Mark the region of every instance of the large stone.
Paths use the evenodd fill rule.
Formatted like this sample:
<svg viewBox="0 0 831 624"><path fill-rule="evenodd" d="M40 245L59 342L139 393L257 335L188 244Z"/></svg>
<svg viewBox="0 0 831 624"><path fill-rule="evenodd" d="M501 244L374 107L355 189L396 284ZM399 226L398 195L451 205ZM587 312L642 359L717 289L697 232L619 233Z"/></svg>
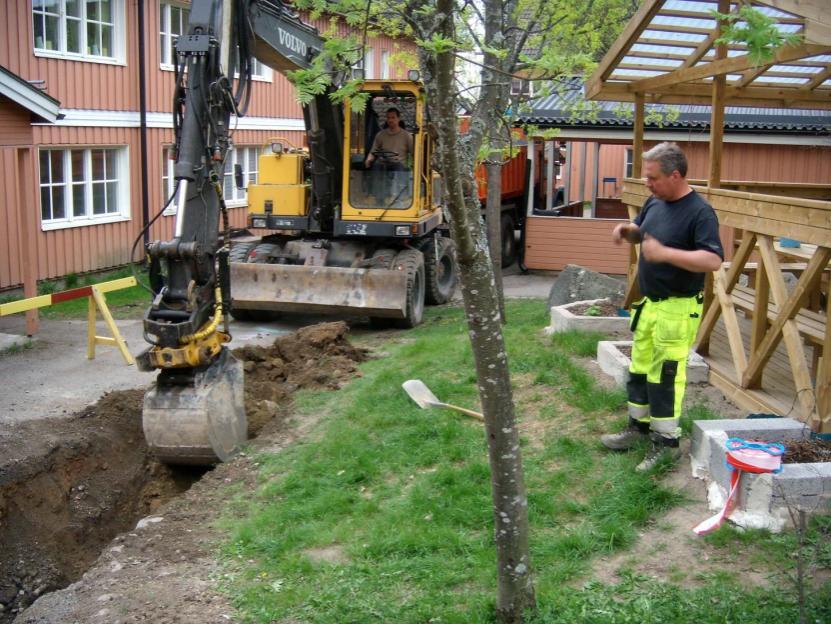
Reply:
<svg viewBox="0 0 831 624"><path fill-rule="evenodd" d="M625 295L626 285L624 281L575 265L567 265L554 282L549 292L548 305L552 307L578 301L609 298L614 305L620 305Z"/></svg>

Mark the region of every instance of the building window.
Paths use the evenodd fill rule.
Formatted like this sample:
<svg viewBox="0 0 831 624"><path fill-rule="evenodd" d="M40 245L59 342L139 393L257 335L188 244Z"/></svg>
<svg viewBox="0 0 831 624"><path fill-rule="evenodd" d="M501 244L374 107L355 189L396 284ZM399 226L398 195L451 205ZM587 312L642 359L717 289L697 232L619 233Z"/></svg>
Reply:
<svg viewBox="0 0 831 624"><path fill-rule="evenodd" d="M175 188L175 181L174 174L175 160L171 159L173 151L171 146L163 148L162 171L162 196L161 201L165 204L170 200ZM176 205L172 200L163 213L164 216L176 215Z"/></svg>
<svg viewBox="0 0 831 624"><path fill-rule="evenodd" d="M129 204L127 174L127 148L74 148L70 149L40 149L39 154L41 218L43 229L52 229L92 224L129 218Z"/></svg>
<svg viewBox="0 0 831 624"><path fill-rule="evenodd" d="M223 191L226 204L239 206L247 204L246 190L236 188L234 176L235 165L239 164L242 168L245 188L251 183L257 183L258 177L258 160L260 152L260 147L236 147L228 151L225 162Z"/></svg>
<svg viewBox="0 0 831 624"><path fill-rule="evenodd" d="M521 95L526 96L530 95L530 81L518 78L512 78L511 83L511 95Z"/></svg>
<svg viewBox="0 0 831 624"><path fill-rule="evenodd" d="M381 60L381 79L390 79L390 68L389 59L390 55L389 51L385 50L381 52L380 62Z"/></svg>
<svg viewBox="0 0 831 624"><path fill-rule="evenodd" d="M626 148L625 153L625 168L624 177L629 178L633 177L633 148Z"/></svg>
<svg viewBox="0 0 831 624"><path fill-rule="evenodd" d="M174 4L162 3L160 6L160 55L162 67L171 69L175 66L176 58L176 51L175 46L179 36L185 33L188 24L190 12L188 8Z"/></svg>
<svg viewBox="0 0 831 624"><path fill-rule="evenodd" d="M124 28L123 23L123 0L33 0L32 9L34 49L37 56L53 56L84 60L111 62L121 61L123 57Z"/></svg>
<svg viewBox="0 0 831 624"><path fill-rule="evenodd" d="M363 61L364 75L366 79L375 79L374 50L374 49L370 47L365 48L365 53Z"/></svg>

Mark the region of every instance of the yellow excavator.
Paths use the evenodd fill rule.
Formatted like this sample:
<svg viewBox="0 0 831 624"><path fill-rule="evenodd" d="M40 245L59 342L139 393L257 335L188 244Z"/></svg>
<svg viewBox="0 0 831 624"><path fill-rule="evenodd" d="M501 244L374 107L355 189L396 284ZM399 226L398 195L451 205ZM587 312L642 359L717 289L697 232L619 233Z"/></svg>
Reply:
<svg viewBox="0 0 831 624"><path fill-rule="evenodd" d="M225 157L232 146L232 115L244 115L251 83L251 60L255 58L280 72L309 68L324 46L319 33L278 0L193 0L186 34L178 38L174 122L176 220L174 238L147 245L154 298L144 317L144 336L151 346L137 358L142 371L159 371L155 383L144 397L143 426L148 446L160 461L173 464L212 464L232 456L246 440L243 365L228 351L228 317L264 319L278 312L330 312L369 317L375 326L413 327L421 322L425 303L445 303L455 288L455 253L443 223L440 179L430 166L434 143L427 129L424 89L412 72L409 80L368 80L363 83L366 107L332 103L330 96L338 80L303 107L307 147L276 137L265 146L259 162L259 183L248 185L249 229L268 231L266 236L231 239L223 193ZM375 141L388 110L395 108L413 145L406 159ZM236 184L242 188L242 171L235 171Z"/></svg>

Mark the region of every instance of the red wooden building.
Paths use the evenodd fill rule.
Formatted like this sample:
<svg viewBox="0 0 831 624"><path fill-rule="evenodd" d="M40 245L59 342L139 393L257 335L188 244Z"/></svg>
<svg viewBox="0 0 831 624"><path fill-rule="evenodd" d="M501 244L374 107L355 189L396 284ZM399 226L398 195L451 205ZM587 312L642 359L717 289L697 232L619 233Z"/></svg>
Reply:
<svg viewBox="0 0 831 624"><path fill-rule="evenodd" d="M34 281L119 266L130 261L130 247L144 225L163 205L173 187L166 151L172 140L173 45L188 21L188 3L168 0L98 0L91 2L25 0L0 3L0 198L0 291L21 286L27 280L27 291L34 290ZM245 225L245 194L231 183L233 164L241 164L249 182L257 179L257 153L270 137L282 136L302 145L305 140L302 112L295 100L295 91L284 76L257 62L249 114L235 121L234 146L226 166L226 194L234 226ZM367 77L404 77L408 68L394 62L396 52L415 50L411 41L370 37L364 62ZM167 211L152 228L151 239L170 237L174 211ZM329 21L311 22L324 33ZM142 134L146 139L146 159L140 150Z"/></svg>

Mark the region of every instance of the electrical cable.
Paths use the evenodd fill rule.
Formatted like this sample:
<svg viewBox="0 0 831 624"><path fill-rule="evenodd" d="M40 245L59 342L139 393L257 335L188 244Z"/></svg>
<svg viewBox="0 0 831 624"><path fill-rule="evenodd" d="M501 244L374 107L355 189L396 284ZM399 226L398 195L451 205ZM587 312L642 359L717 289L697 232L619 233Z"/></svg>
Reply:
<svg viewBox="0 0 831 624"><path fill-rule="evenodd" d="M143 238L145 233L158 219L168 207L176 196L179 185L178 179L170 196L166 202L160 210L142 229L135 240L131 249L130 260L131 271L138 284L152 295L156 294L141 282L136 271L136 264L134 261L135 251L138 244Z"/></svg>

